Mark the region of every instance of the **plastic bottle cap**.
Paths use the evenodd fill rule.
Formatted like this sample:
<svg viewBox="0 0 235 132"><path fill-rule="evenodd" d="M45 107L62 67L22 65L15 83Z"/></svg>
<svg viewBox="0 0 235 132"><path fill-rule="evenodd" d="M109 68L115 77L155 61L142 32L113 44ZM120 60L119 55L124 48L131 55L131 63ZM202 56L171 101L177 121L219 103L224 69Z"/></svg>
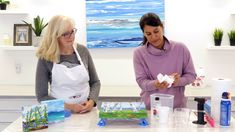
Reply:
<svg viewBox="0 0 235 132"><path fill-rule="evenodd" d="M155 100L159 100L159 97L155 97Z"/></svg>
<svg viewBox="0 0 235 132"><path fill-rule="evenodd" d="M230 93L228 92L223 92L222 94L222 98L225 99L229 99L230 97Z"/></svg>

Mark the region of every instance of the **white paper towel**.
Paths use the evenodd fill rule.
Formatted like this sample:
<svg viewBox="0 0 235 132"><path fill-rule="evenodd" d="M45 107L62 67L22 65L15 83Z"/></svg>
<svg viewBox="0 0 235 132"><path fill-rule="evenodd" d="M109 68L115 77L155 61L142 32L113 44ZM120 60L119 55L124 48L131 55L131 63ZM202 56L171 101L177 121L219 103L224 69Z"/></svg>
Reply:
<svg viewBox="0 0 235 132"><path fill-rule="evenodd" d="M216 78L212 79L213 83L212 86L211 103L211 112L212 116L217 123L220 121L220 103L223 91L224 92L230 92L231 90L231 79L221 78Z"/></svg>

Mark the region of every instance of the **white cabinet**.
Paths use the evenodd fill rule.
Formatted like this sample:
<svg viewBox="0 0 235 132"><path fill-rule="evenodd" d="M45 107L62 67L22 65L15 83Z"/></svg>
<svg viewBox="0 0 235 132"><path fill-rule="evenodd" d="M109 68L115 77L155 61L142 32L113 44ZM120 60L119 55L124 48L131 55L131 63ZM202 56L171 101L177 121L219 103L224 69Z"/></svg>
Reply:
<svg viewBox="0 0 235 132"><path fill-rule="evenodd" d="M36 97L28 97L18 96L20 97L14 96L7 96L3 97L0 97L0 110L8 110L21 111L21 107L25 105L32 105L37 103Z"/></svg>
<svg viewBox="0 0 235 132"><path fill-rule="evenodd" d="M38 104L38 103L35 97L31 96L30 97L22 96L0 96L0 131L2 130L7 126L18 118L21 114L21 112L22 106L26 106L31 105Z"/></svg>

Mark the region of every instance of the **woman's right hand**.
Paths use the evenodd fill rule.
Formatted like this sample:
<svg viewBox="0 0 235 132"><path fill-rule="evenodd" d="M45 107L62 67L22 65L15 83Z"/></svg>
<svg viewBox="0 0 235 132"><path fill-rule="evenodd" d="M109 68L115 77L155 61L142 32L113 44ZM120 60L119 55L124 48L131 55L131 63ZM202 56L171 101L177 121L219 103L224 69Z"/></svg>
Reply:
<svg viewBox="0 0 235 132"><path fill-rule="evenodd" d="M79 113L83 110L81 109L85 109L83 108L84 106L80 104L69 104L65 103L65 108L69 109L74 113Z"/></svg>
<svg viewBox="0 0 235 132"><path fill-rule="evenodd" d="M161 83L157 80L156 79L155 86L157 89L167 89L169 85L166 81L164 81Z"/></svg>

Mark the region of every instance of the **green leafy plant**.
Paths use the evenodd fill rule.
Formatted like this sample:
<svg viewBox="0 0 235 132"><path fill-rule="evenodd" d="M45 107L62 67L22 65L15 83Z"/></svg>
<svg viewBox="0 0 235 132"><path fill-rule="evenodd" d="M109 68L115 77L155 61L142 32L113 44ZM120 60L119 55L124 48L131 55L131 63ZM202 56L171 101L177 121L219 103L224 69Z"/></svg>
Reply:
<svg viewBox="0 0 235 132"><path fill-rule="evenodd" d="M10 4L10 1L6 0L0 0L0 4L6 4L6 5Z"/></svg>
<svg viewBox="0 0 235 132"><path fill-rule="evenodd" d="M43 30L48 24L49 23L44 23L44 19L42 18L39 17L41 16L38 16L32 20L34 20L33 23L34 21L33 26L27 22L23 20L24 23L29 25L31 29L32 29L36 36L41 36L41 34Z"/></svg>
<svg viewBox="0 0 235 132"><path fill-rule="evenodd" d="M235 30L231 30L228 34L230 43L231 46L235 46Z"/></svg>
<svg viewBox="0 0 235 132"><path fill-rule="evenodd" d="M0 10L6 10L8 4L10 4L10 1L6 0L0 0Z"/></svg>
<svg viewBox="0 0 235 132"><path fill-rule="evenodd" d="M218 28L216 28L213 33L213 35L214 39L219 40L221 40L223 36L223 30Z"/></svg>
<svg viewBox="0 0 235 132"><path fill-rule="evenodd" d="M230 40L235 40L235 30L231 30L228 34Z"/></svg>

